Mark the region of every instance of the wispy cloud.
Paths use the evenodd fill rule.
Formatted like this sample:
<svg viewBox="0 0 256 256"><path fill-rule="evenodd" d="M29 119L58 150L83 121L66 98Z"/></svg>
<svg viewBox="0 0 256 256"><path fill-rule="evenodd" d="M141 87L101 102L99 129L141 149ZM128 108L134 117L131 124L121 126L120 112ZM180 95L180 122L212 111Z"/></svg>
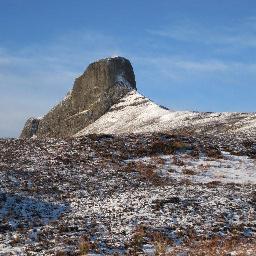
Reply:
<svg viewBox="0 0 256 256"><path fill-rule="evenodd" d="M195 60L191 59L187 59L183 57L171 56L167 56L163 57L134 57L137 63L147 66L153 66L160 70L165 70L165 71L169 70L170 73L173 73L173 77L178 78L180 77L175 73L185 72L200 75L215 74L221 74L239 71L240 74L241 72L248 73L252 73L256 72L256 63L247 63L235 61L230 61L218 59L199 59Z"/></svg>
<svg viewBox="0 0 256 256"><path fill-rule="evenodd" d="M1 92L0 97L1 109L8 109L9 113L1 111L1 115L0 136L6 136L7 133L10 136L17 136L25 121L25 119L32 115L40 116L47 112L50 106L53 106L72 86L74 79L82 73L88 64L96 59L113 55L120 54L120 52L117 41L109 36L99 33L84 31L76 31L60 36L45 45L32 45L15 51L11 51L0 46L0 88Z"/></svg>
<svg viewBox="0 0 256 256"><path fill-rule="evenodd" d="M189 20L181 23L173 23L168 26L163 27L156 29L147 29L148 33L155 36L159 36L168 38L179 41L190 42L195 42L204 44L223 45L230 45L232 44L238 47L256 47L256 17L251 17L242 21L234 23L231 25L213 26L200 24Z"/></svg>
<svg viewBox="0 0 256 256"><path fill-rule="evenodd" d="M183 60L177 60L173 62L170 63L173 65L171 65L186 71L197 72L223 72L227 70L228 68L228 67L227 63L222 62L218 61L206 60L208 61L201 61Z"/></svg>

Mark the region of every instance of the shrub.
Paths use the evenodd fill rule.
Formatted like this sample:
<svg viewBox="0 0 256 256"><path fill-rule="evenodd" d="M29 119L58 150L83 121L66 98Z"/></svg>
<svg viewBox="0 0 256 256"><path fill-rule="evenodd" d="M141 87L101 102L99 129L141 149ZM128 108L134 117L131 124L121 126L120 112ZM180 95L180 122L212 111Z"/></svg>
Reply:
<svg viewBox="0 0 256 256"><path fill-rule="evenodd" d="M155 170L157 168L153 165L147 165L140 162L139 161L136 165L136 170L140 173L143 178L155 185L160 186L166 184L166 180L158 175Z"/></svg>
<svg viewBox="0 0 256 256"><path fill-rule="evenodd" d="M218 159L223 157L221 151L217 148L216 148L210 147L212 148L207 148L206 147L205 152L207 156L212 158L216 158Z"/></svg>
<svg viewBox="0 0 256 256"><path fill-rule="evenodd" d="M145 232L145 227L141 225L137 227L134 231L134 233L132 237L131 246L135 252L136 252L141 249L141 248L143 244L145 235L146 235Z"/></svg>
<svg viewBox="0 0 256 256"><path fill-rule="evenodd" d="M209 188L213 188L218 186L222 184L221 181L216 180L206 183L206 186Z"/></svg>
<svg viewBox="0 0 256 256"><path fill-rule="evenodd" d="M82 237L79 244L79 251L81 255L85 255L88 254L89 250L91 249L91 245L89 239L86 237Z"/></svg>
<svg viewBox="0 0 256 256"><path fill-rule="evenodd" d="M182 170L183 174L188 175L196 175L196 172L190 169L185 168L185 169Z"/></svg>
<svg viewBox="0 0 256 256"><path fill-rule="evenodd" d="M165 255L167 248L167 247L170 243L170 242L164 235L159 232L157 232L153 234L153 237L152 235L154 246L155 244L156 255Z"/></svg>

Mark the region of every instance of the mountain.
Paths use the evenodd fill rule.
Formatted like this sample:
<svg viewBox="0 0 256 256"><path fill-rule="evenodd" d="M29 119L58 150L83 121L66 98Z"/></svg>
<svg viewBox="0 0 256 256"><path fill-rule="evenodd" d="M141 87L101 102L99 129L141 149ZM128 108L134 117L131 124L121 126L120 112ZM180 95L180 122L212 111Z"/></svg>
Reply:
<svg viewBox="0 0 256 256"><path fill-rule="evenodd" d="M136 84L133 69L128 59L120 57L115 57L113 58L108 58L97 61L89 65L83 75L76 79L73 88L61 102L47 113L42 119L31 118L27 121L20 137L23 138L28 138L35 135L40 138L47 137L70 137L96 120L101 116L108 111L111 106L116 103L128 92L133 89L136 89Z"/></svg>
<svg viewBox="0 0 256 256"><path fill-rule="evenodd" d="M167 132L179 130L188 133L221 134L226 134L244 136L256 136L256 113L218 113L183 111L172 111L156 104L136 91L136 87L135 76L130 61L122 57L115 57L100 60L90 64L84 74L75 80L73 88L63 100L41 119L35 118L30 118L26 123L20 137L25 139L36 135L38 138L51 137L60 137L81 136L86 134L99 133L109 133L113 134L130 133L161 132Z"/></svg>

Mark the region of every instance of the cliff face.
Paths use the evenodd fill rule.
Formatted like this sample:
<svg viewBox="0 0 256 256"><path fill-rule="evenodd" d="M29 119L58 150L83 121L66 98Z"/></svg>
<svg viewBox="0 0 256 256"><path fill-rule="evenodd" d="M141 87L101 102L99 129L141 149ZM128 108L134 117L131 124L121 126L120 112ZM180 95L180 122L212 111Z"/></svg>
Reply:
<svg viewBox="0 0 256 256"><path fill-rule="evenodd" d="M63 100L41 119L29 119L26 123L20 136L22 138L29 138L35 135L42 138L47 137L67 137L72 136L93 122L104 114L120 99L130 91L136 89L135 77L131 63L127 59L120 57L111 58L103 59L89 65L83 75L76 79L72 90Z"/></svg>
<svg viewBox="0 0 256 256"><path fill-rule="evenodd" d="M36 135L38 128L40 120L39 118L29 118L26 122L23 129L20 137L23 138L30 138Z"/></svg>

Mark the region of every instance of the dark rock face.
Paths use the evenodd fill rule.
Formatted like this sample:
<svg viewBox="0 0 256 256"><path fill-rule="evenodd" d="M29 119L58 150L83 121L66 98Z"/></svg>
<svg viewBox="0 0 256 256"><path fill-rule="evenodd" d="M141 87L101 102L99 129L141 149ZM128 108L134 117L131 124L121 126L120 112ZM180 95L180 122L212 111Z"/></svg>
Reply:
<svg viewBox="0 0 256 256"><path fill-rule="evenodd" d="M20 136L22 138L30 138L34 136L35 135L36 135L38 128L40 120L41 119L35 118L29 118L26 122L24 127Z"/></svg>
<svg viewBox="0 0 256 256"><path fill-rule="evenodd" d="M37 121L37 125L34 124L32 118L28 120L21 134L20 138L29 138L35 135L42 138L47 137L70 137L93 122L108 111L110 107L130 91L136 89L136 84L135 77L132 66L129 60L120 57L103 59L89 65L83 75L76 79L72 90L66 97L39 121Z"/></svg>

